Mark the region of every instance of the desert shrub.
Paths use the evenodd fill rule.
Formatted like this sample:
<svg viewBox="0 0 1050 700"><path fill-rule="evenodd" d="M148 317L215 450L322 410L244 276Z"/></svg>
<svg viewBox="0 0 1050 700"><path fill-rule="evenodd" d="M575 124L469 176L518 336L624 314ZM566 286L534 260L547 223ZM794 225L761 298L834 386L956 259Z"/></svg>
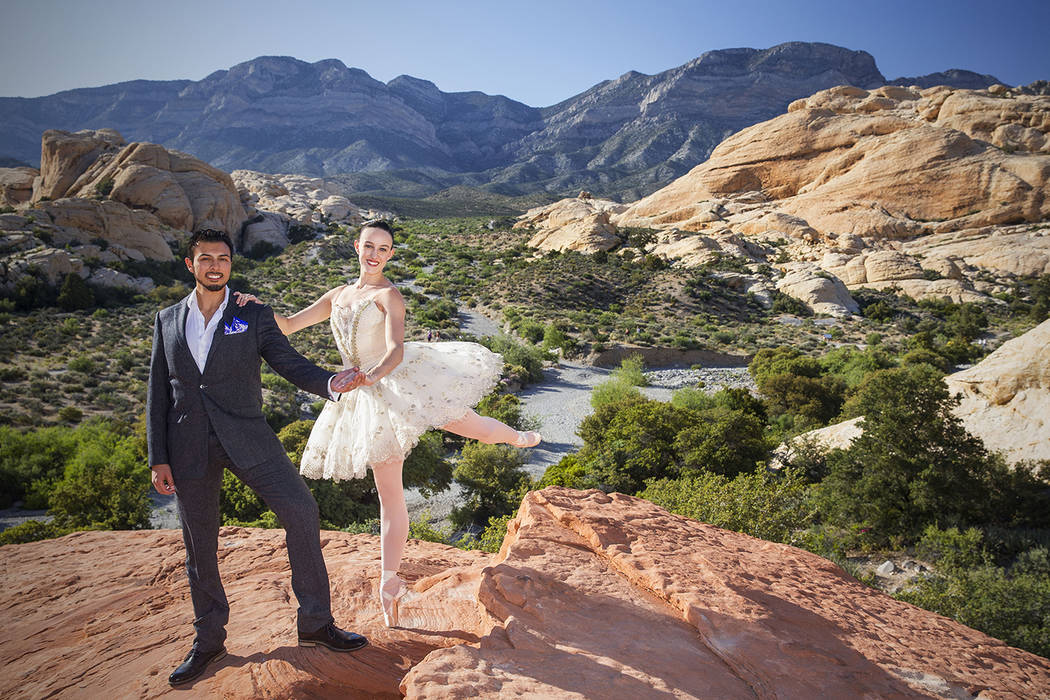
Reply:
<svg viewBox="0 0 1050 700"><path fill-rule="evenodd" d="M580 489L588 488L587 469L579 460L576 454L568 454L556 463L548 467L535 488L539 489L554 485Z"/></svg>
<svg viewBox="0 0 1050 700"><path fill-rule="evenodd" d="M702 472L675 479L659 479L650 481L638 495L674 513L771 541L795 544L799 533L813 523L813 511L809 501L807 485L801 475L791 470L776 474L761 470L729 478L724 475Z"/></svg>
<svg viewBox="0 0 1050 700"><path fill-rule="evenodd" d="M450 521L459 528L472 523L487 523L490 518L506 515L514 512L532 483L524 469L524 452L505 445L491 445L475 442L470 442L465 445L453 474L455 480L462 489L464 505L452 510Z"/></svg>
<svg viewBox="0 0 1050 700"><path fill-rule="evenodd" d="M66 462L62 478L55 483L48 496L49 513L54 516L56 526L64 528L149 529L150 503L148 497L150 476L137 442L126 430L111 421L95 420L84 424L76 429L77 449Z"/></svg>
<svg viewBox="0 0 1050 700"><path fill-rule="evenodd" d="M767 400L767 405L771 415L790 414L806 420L800 422L796 420L796 426L817 427L823 426L840 413L845 397L846 383L834 375L815 378L787 373L768 376L761 386L760 390Z"/></svg>
<svg viewBox="0 0 1050 700"><path fill-rule="evenodd" d="M578 457L585 466L593 483L603 490L634 493L641 489L647 479L677 476L681 458L675 447L675 439L679 432L697 420L697 414L675 409L670 404L642 399L603 405L582 422L579 432L585 443Z"/></svg>
<svg viewBox="0 0 1050 700"><path fill-rule="evenodd" d="M591 394L590 401L592 408L596 411L604 405L617 404L635 400L644 400L643 396L635 385L615 379L611 379L595 386Z"/></svg>
<svg viewBox="0 0 1050 700"><path fill-rule="evenodd" d="M77 273L70 273L65 276L57 298L58 306L67 311L91 308L95 303L95 296L90 286Z"/></svg>
<svg viewBox="0 0 1050 700"><path fill-rule="evenodd" d="M0 426L0 507L10 507L14 501L22 501L25 508L45 508L47 504L47 495L54 483L62 477L66 463L77 450L76 432L72 429L60 427L43 428L22 432L7 426Z"/></svg>
<svg viewBox="0 0 1050 700"><path fill-rule="evenodd" d="M849 346L833 349L820 358L820 363L825 373L834 375L840 378L851 388L860 384L866 376L872 372L894 366L893 358L875 343L863 351Z"/></svg>
<svg viewBox="0 0 1050 700"><path fill-rule="evenodd" d="M917 549L934 563L935 572L899 593L895 597L956 620L961 623L1003 640L1008 644L1050 658L1050 559L1046 548L1035 548L1022 553L1009 568L996 566L985 548L982 534L976 528L961 532L954 527L944 531L932 526L926 529Z"/></svg>
<svg viewBox="0 0 1050 700"><path fill-rule="evenodd" d="M443 431L431 430L425 432L406 458L403 467L403 482L406 487L418 488L426 498L435 493L446 490L450 487L453 476L452 464L445 457L445 449L443 445Z"/></svg>
<svg viewBox="0 0 1050 700"><path fill-rule="evenodd" d="M673 446L678 455L682 474L688 474L697 471L707 471L732 477L738 474L752 471L767 459L770 447L764 435L764 423L755 415L742 410L717 407L698 413L696 421L680 430L674 439Z"/></svg>
<svg viewBox="0 0 1050 700"><path fill-rule="evenodd" d="M812 316L813 312L805 303L778 290L774 290L771 311L775 314L789 314L802 317Z"/></svg>
<svg viewBox="0 0 1050 700"><path fill-rule="evenodd" d="M543 380L542 364L550 359L549 354L536 346L521 344L504 335L483 337L478 341L492 351L502 355L506 366L521 368L524 372L523 378L528 382L538 382Z"/></svg>
<svg viewBox="0 0 1050 700"><path fill-rule="evenodd" d="M58 527L52 520L47 522L35 520L30 520L0 532L0 545L20 544L48 539L53 539L68 534L73 530Z"/></svg>
<svg viewBox="0 0 1050 700"><path fill-rule="evenodd" d="M538 344L543 340L545 329L543 324L533 320L529 319L523 321L516 327L516 331L526 340L534 344Z"/></svg>
<svg viewBox="0 0 1050 700"><path fill-rule="evenodd" d="M97 367L95 360L89 355L85 353L81 353L70 360L67 365L68 369L72 371L84 374L92 374L96 371Z"/></svg>
<svg viewBox="0 0 1050 700"><path fill-rule="evenodd" d="M542 345L543 350L548 351L560 350L566 354L572 353L576 346L576 342L565 333L562 329L552 323L544 330Z"/></svg>
<svg viewBox="0 0 1050 700"><path fill-rule="evenodd" d="M671 405L678 409L686 409L696 411L701 411L715 407L716 403L714 396L700 389L686 387L676 390L672 393L670 401Z"/></svg>
<svg viewBox="0 0 1050 700"><path fill-rule="evenodd" d="M641 355L634 354L623 358L619 367L612 371L612 378L634 386L645 386L649 383L644 374L644 361Z"/></svg>
<svg viewBox="0 0 1050 700"><path fill-rule="evenodd" d="M864 431L847 450L832 450L828 456L829 475L822 484L823 503L833 521L841 523L859 523L872 528L884 538L915 538L927 525L960 526L989 522L1003 513L1003 502L1018 496L1011 494L1003 461L988 454L980 440L967 432L952 410L959 400L951 396L936 369L921 364L879 371L869 376L844 408L844 415L864 415Z"/></svg>
<svg viewBox="0 0 1050 700"><path fill-rule="evenodd" d="M495 553L499 551L506 536L509 522L516 516L512 513L499 516L495 516L489 519L485 529L473 541L468 544L470 548L492 553Z"/></svg>
<svg viewBox="0 0 1050 700"><path fill-rule="evenodd" d="M518 430L525 429L525 420L522 410L522 402L518 397L512 394L493 392L481 400L475 409L478 414L494 418Z"/></svg>

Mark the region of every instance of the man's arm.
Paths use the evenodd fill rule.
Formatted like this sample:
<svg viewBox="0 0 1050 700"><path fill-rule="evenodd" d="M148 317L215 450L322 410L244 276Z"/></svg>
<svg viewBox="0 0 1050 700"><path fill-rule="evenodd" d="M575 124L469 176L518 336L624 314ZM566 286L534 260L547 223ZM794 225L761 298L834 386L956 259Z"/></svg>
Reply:
<svg viewBox="0 0 1050 700"><path fill-rule="evenodd" d="M160 315L158 312L155 322L147 396L147 444L153 484L158 493L169 495L176 492L167 455L167 414L170 407L170 400L168 394L168 372L161 328Z"/></svg>
<svg viewBox="0 0 1050 700"><path fill-rule="evenodd" d="M331 379L336 373L320 368L295 351L277 325L271 307L263 306L257 315L257 332L259 352L275 372L299 388L323 397L330 397L330 389L339 390L340 382Z"/></svg>
<svg viewBox="0 0 1050 700"><path fill-rule="evenodd" d="M158 313L155 320L147 396L147 440L149 460L149 465L165 464L169 462L167 451L167 418L170 407L168 370L161 327L160 313Z"/></svg>

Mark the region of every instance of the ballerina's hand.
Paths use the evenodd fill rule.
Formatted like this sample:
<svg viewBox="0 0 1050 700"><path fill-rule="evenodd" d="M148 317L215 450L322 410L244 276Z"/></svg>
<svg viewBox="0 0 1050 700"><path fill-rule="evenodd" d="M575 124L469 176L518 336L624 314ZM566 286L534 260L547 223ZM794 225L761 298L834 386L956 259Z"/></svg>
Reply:
<svg viewBox="0 0 1050 700"><path fill-rule="evenodd" d="M254 302L260 304L264 304L254 295L236 291L234 291L235 300L238 306L243 306L250 302Z"/></svg>
<svg viewBox="0 0 1050 700"><path fill-rule="evenodd" d="M342 371L336 374L331 383L332 390L339 393L345 393L359 387L361 374L358 368L354 367Z"/></svg>

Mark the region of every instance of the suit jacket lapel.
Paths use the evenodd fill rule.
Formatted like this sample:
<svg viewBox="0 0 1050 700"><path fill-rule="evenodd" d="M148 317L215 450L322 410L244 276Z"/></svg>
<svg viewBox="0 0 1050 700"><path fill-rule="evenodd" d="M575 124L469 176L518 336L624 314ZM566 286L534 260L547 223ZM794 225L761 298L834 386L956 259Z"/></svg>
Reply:
<svg viewBox="0 0 1050 700"><path fill-rule="evenodd" d="M186 335L186 324L188 313L188 297L185 297L177 306L175 310L175 328L174 330L179 347L185 352L190 361L189 363L199 374L199 370L192 358L192 354L190 349ZM191 290L190 294L195 293Z"/></svg>

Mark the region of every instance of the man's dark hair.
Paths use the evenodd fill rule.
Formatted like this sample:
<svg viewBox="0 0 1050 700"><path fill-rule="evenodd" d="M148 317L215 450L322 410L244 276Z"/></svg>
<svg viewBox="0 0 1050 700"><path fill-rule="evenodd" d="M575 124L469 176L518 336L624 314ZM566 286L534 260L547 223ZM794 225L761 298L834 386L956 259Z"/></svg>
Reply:
<svg viewBox="0 0 1050 700"><path fill-rule="evenodd" d="M221 242L226 244L230 251L231 259L234 253L234 246L232 241L226 232L205 228L194 232L191 237L187 249L187 255L192 260L194 253L194 249L200 242Z"/></svg>
<svg viewBox="0 0 1050 700"><path fill-rule="evenodd" d="M374 219L376 220L367 221L361 225L359 234L368 228L377 228L385 231L390 234L392 239L394 238L394 231L392 226L387 221L380 219Z"/></svg>

